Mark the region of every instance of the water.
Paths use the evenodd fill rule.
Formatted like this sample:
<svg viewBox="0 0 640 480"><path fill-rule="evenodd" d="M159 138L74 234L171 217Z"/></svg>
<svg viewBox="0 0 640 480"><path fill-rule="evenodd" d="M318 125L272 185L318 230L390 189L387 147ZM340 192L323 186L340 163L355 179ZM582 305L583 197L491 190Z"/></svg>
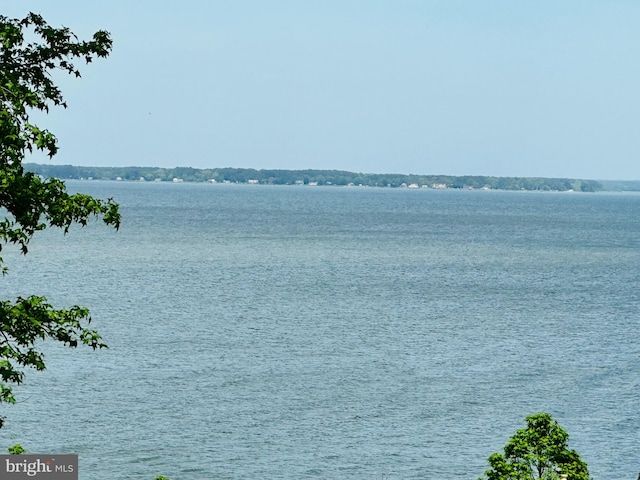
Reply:
<svg viewBox="0 0 640 480"><path fill-rule="evenodd" d="M570 446L579 452L597 480L635 479L638 474L640 353L637 331L640 270L640 195L408 190L258 186L71 182L70 188L117 199L122 204L123 226L118 234L98 224L64 235L47 231L34 241L28 257L4 254L11 274L2 281L3 296L38 293L60 306L78 303L91 307L95 325L111 347L107 351L69 350L46 344L48 371L33 373L17 391L19 404L0 407L8 422L0 432L0 446L20 443L33 453L79 453L81 479L152 479L159 473L177 479L476 479L487 469L487 456L501 448L529 414L546 410L570 432Z"/></svg>

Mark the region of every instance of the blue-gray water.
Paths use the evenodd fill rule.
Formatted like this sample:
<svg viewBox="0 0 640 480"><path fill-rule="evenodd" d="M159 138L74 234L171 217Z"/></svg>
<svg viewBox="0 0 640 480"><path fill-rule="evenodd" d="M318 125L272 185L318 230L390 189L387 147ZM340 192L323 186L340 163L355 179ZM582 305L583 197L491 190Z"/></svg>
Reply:
<svg viewBox="0 0 640 480"><path fill-rule="evenodd" d="M47 347L48 371L31 374L17 391L19 404L0 407L8 422L0 432L0 448L19 442L32 453L79 453L81 480L150 479L161 473L173 479L476 479L487 469L486 457L501 448L529 414L547 410L571 433L570 445L582 455L596 480L635 479L640 469L640 345L637 327L640 310L640 195L408 190L257 186L72 182L69 187L104 197L114 196L122 205L123 225L119 234L97 224L64 237L58 232L43 232L25 258L3 252L11 272L2 282L2 295L42 293L57 305L83 304L91 307L94 321L111 349L98 352Z"/></svg>

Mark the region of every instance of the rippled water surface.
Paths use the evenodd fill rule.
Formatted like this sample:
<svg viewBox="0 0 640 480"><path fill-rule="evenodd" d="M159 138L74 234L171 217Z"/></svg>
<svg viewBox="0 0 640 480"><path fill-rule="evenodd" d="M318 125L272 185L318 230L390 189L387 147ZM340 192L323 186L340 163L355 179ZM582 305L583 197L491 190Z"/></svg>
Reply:
<svg viewBox="0 0 640 480"><path fill-rule="evenodd" d="M17 391L19 404L0 407L8 422L0 432L1 446L20 443L33 453L79 453L81 480L152 479L158 474L180 479L477 479L487 467L487 456L501 449L529 413L548 411L571 433L570 445L580 453L597 480L635 479L640 469L640 343L638 339L640 260L640 195L627 194L580 194L215 185L70 182L70 188L120 201L124 222L118 234L98 224L63 237L59 232L45 232L35 240L27 258L3 252L11 273L1 281L3 296L42 293L58 306L79 303L91 307L94 321L110 347L107 351L69 350L46 344L48 371L31 374Z"/></svg>

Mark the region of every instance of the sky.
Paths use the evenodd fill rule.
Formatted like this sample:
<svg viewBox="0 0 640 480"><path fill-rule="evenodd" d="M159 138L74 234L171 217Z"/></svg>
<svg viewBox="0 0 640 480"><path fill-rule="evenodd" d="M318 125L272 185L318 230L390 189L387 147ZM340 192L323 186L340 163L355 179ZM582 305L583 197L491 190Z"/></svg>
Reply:
<svg viewBox="0 0 640 480"><path fill-rule="evenodd" d="M636 0L597 1L589 0L192 0L153 2L118 0L91 2L84 0L3 0L0 14L20 19L30 11L42 14L52 26L67 26L84 40L100 29L110 31L115 45L110 56L82 67L81 80L54 74L68 103L68 109L53 109L35 122L58 136L60 152L53 160L37 155L27 161L93 166L224 167L267 169L335 169L368 173L478 175L640 180L640 3Z"/></svg>

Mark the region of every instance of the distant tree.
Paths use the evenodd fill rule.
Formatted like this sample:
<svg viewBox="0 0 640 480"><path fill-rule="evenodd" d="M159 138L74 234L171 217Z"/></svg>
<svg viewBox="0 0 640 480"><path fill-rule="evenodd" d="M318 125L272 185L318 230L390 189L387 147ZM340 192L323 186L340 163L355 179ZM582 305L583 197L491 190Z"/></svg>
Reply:
<svg viewBox="0 0 640 480"><path fill-rule="evenodd" d="M488 461L491 467L480 480L553 480L565 478L569 480L590 480L586 462L582 461L577 452L568 448L568 434L548 413L539 413L526 417L527 428L516 431L504 448L504 453L495 453L489 457Z"/></svg>
<svg viewBox="0 0 640 480"><path fill-rule="evenodd" d="M23 254L27 254L29 242L35 233L49 227L59 227L66 233L73 224L86 225L91 218L99 217L108 225L118 228L120 221L118 206L111 199L104 201L82 194L69 194L64 183L56 179L42 180L37 175L24 171L23 162L26 154L34 149L43 151L52 158L57 152L56 136L30 122L30 113L34 110L48 112L50 105L67 107L60 90L53 82L51 73L57 69L79 78L80 72L71 62L79 58L89 63L95 57L107 57L112 44L109 34L103 31L96 32L91 41L81 41L65 27L53 28L46 23L41 16L31 13L23 19L11 19L0 15L0 205L4 219L0 221L0 250L8 244L16 245ZM12 386L23 381L25 366L42 371L45 367L43 354L36 349L36 344L45 339L52 339L70 347L85 344L95 349L105 346L97 332L88 328L89 312L86 308L75 306L68 309L56 309L40 296L0 301L0 402L15 402ZM4 275L7 271L0 257L0 269Z"/></svg>

